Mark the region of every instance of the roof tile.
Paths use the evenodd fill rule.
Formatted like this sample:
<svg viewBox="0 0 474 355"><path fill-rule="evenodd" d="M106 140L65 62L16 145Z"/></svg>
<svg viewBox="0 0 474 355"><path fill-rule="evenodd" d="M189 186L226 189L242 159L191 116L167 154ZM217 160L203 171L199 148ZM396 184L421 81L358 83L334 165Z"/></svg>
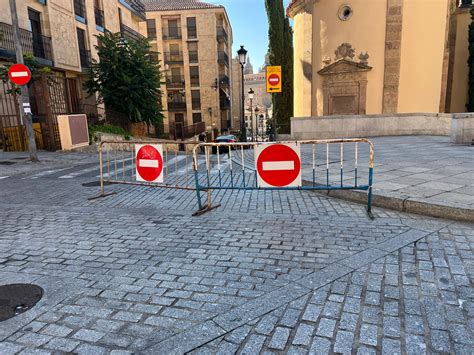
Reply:
<svg viewBox="0 0 474 355"><path fill-rule="evenodd" d="M202 1L194 0L142 0L145 6L146 11L161 11L182 10L199 9L203 9L222 8L222 5L218 5L207 3Z"/></svg>

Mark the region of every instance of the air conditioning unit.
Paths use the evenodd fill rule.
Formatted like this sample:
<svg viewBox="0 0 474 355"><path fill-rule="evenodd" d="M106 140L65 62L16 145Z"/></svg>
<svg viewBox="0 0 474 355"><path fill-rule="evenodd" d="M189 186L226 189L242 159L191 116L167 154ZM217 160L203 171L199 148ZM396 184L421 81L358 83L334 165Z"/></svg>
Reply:
<svg viewBox="0 0 474 355"><path fill-rule="evenodd" d="M60 138L62 150L69 150L89 145L89 137L87 120L87 116L84 114L76 114L74 115L59 115L57 119Z"/></svg>

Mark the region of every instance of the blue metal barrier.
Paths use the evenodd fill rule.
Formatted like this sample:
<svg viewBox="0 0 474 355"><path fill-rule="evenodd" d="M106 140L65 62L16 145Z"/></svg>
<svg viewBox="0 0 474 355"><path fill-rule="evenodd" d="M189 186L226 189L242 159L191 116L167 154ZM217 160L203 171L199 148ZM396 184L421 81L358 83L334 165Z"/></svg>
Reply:
<svg viewBox="0 0 474 355"><path fill-rule="evenodd" d="M194 215L199 215L220 206L212 206L211 190L308 190L312 191L351 190L367 191L367 212L372 218L372 193L374 158L374 147L372 142L367 139L357 138L354 139L343 139L296 141L280 142L271 144L295 144L303 147L311 145L311 163L308 168L304 170L305 152L301 156L301 171L303 183L301 186L283 187L266 187L258 186L255 158L253 151L256 147L267 143L252 142L244 143L202 143L193 148L193 165L195 177L195 187L199 209ZM361 180L359 165L360 143L368 145L369 149L366 184L360 184ZM344 144L354 144L353 169L349 171L350 178L345 178L344 169L348 162L344 158ZM326 160L325 164L317 165L318 146L326 146L325 156ZM340 145L339 160L335 159L330 155L331 145ZM331 181L332 165L339 163L338 176L338 182L334 184L334 175ZM207 204L203 203L202 193L207 193ZM205 154L201 155L197 153L204 150ZM221 156L227 161L223 164ZM225 151L225 155L220 154Z"/></svg>

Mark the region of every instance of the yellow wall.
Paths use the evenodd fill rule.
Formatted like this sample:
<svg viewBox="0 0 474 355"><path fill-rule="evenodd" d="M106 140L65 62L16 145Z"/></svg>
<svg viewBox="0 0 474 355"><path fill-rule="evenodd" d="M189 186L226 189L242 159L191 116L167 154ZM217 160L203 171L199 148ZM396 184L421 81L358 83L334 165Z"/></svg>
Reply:
<svg viewBox="0 0 474 355"><path fill-rule="evenodd" d="M446 25L448 5L448 0L428 0L424 1L404 1L403 8L403 20L400 75L398 113L415 112L439 112L442 78L444 48L446 39Z"/></svg>
<svg viewBox="0 0 474 355"><path fill-rule="evenodd" d="M312 116L323 115L323 95L321 78L317 73L322 67L324 57L328 56L334 61L334 52L340 44L346 42L351 44L356 51L356 61L361 52L369 52L369 65L374 68L368 74L367 102L366 113L373 114L382 112L384 69L386 18L386 0L370 1L370 6L367 0L322 0L315 2L313 10L313 65ZM345 4L349 4L353 10L353 16L348 21L341 21L338 16L338 9ZM425 17L429 18L426 14L425 6Z"/></svg>
<svg viewBox="0 0 474 355"><path fill-rule="evenodd" d="M456 39L453 76L453 81L451 101L451 112L466 112L466 104L468 100L468 78L469 70L467 62L469 56L468 47L468 27L471 22L470 15L468 9L460 9L456 15L457 19Z"/></svg>
<svg viewBox="0 0 474 355"><path fill-rule="evenodd" d="M312 60L312 18L311 14L302 13L295 15L293 28L294 32L294 115L296 117L300 117L311 116L311 81L304 76L304 65L311 66Z"/></svg>

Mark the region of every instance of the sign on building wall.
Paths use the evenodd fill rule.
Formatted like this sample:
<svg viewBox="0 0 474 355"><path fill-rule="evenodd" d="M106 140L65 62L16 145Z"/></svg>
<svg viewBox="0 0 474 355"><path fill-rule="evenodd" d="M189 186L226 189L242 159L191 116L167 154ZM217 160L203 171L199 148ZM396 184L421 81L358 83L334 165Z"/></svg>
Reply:
<svg viewBox="0 0 474 355"><path fill-rule="evenodd" d="M267 92L270 93L278 93L282 92L282 83L281 70L281 66L267 66L266 69L266 80Z"/></svg>

